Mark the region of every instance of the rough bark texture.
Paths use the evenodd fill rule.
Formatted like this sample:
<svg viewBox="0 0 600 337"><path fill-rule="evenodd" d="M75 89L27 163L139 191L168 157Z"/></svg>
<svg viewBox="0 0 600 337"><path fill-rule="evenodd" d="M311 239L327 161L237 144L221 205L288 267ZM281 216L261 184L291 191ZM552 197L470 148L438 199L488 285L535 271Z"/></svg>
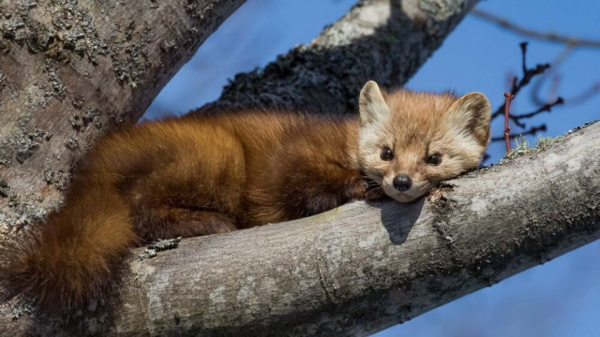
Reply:
<svg viewBox="0 0 600 337"><path fill-rule="evenodd" d="M600 237L600 162L594 159L600 157L600 123L596 123L573 134L541 152L534 150L520 158L447 182L427 198L406 206L392 201L378 204L353 203L320 215L291 222L271 225L225 234L183 240L176 249L160 252L155 258L139 260L142 249L134 250L126 260L120 283L104 305L95 304L68 324L25 316L12 323L6 313L0 317L0 330L20 335L33 323L30 333L52 335L61 332L69 334L94 333L101 335L238 335L242 336L321 335L365 335L411 318L459 297L497 282L525 269L539 264Z"/></svg>
<svg viewBox="0 0 600 337"><path fill-rule="evenodd" d="M483 211L496 212L484 195L495 177L485 181L484 176L508 174L492 170L481 178L459 180L456 191L433 203L404 206L393 203L370 206L358 203L309 219L228 234L182 241L180 248L160 253L157 258L138 260L138 249L125 261L120 283L114 286L114 295L91 304L83 313L55 320L29 314L26 307L0 307L0 335L42 335L95 333L99 335L259 334L364 334L411 317L472 290L506 270L506 275L531 264L522 251L514 248L506 258L507 245L518 245L524 239L516 234L507 241L488 240L499 246L480 246L484 229L495 235L505 235L498 228L511 228L497 219L477 224ZM67 186L74 163L104 130L137 119L167 80L221 21L244 1L88 1L60 0L8 2L0 0L0 65L0 223L13 231L44 216L44 210L56 203L61 190ZM364 0L307 46L297 47L261 71L237 76L213 108L247 105L297 107L331 113L353 112L359 88L371 78L387 87L404 83L441 43L477 0ZM593 234L576 238L573 247L596 234L590 221L564 228L568 241L584 228ZM451 243L461 238L482 256L460 255ZM524 207L529 199L506 194L504 207ZM480 212L458 213L473 206L471 193L481 193ZM531 249L542 254L558 252L551 243L540 247L533 241ZM521 224L532 235L545 235L544 228ZM496 254L503 254L507 267L497 262ZM488 258L494 261L493 268L484 263ZM548 221L540 209L543 225ZM597 183L590 177L588 186ZM468 269L473 265L484 271Z"/></svg>
<svg viewBox="0 0 600 337"><path fill-rule="evenodd" d="M225 88L220 99L200 109L195 113L203 113L210 109L246 106L294 108L326 113L342 113L355 112L360 88L369 80L374 80L384 87L400 86L406 82L441 44L445 38L479 0L363 0L337 22L327 28L310 44L296 47L262 69L249 73L240 74Z"/></svg>
<svg viewBox="0 0 600 337"><path fill-rule="evenodd" d="M71 171L77 160L102 133L123 123L136 121L170 78L194 53L198 47L244 0L117 1L35 0L0 1L0 235L42 218L46 209L56 204L61 193L69 184Z"/></svg>

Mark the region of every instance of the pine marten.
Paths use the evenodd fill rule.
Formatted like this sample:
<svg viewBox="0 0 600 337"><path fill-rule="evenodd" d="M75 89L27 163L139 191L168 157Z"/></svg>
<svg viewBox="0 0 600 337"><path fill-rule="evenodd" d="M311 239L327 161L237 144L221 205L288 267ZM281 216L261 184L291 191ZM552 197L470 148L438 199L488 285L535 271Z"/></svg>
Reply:
<svg viewBox="0 0 600 337"><path fill-rule="evenodd" d="M490 138L490 104L482 93L471 93L459 98L450 93L436 94L398 90L382 93L375 82L369 81L360 92L359 115L343 117L321 116L282 111L264 111L246 110L211 116L188 116L147 123L114 132L101 140L90 151L65 196L63 206L49 215L45 224L15 242L0 245L0 300L8 300L18 295L44 308L66 308L80 305L108 284L115 266L130 247L161 238L186 237L213 234L305 217L334 208L349 201L384 194L400 202L409 202L424 195L440 181L452 178L477 166Z"/></svg>

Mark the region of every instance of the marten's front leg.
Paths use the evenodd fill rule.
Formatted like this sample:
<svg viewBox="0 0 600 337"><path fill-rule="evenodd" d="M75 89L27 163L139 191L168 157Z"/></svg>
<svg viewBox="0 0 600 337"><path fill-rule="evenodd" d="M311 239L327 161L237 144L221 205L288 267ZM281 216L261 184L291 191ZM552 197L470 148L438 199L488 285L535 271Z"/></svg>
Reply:
<svg viewBox="0 0 600 337"><path fill-rule="evenodd" d="M287 176L283 196L286 214L291 219L303 217L323 212L332 209L352 200L363 199L368 189L368 184L361 176L360 172L342 166L336 163L320 163L319 165L299 167Z"/></svg>

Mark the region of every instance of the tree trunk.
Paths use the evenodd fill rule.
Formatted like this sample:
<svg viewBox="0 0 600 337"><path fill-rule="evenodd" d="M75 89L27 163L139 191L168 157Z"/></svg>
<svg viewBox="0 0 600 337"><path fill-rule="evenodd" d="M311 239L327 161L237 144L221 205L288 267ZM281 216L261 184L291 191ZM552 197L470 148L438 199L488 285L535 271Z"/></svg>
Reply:
<svg viewBox="0 0 600 337"><path fill-rule="evenodd" d="M135 122L174 73L191 57L202 42L234 11L245 1L241 0L129 1L87 1L65 0L42 1L25 0L21 1L0 1L0 237L8 231L16 231L24 225L43 219L46 209L56 205L62 191L68 186L74 164L97 138L106 131L122 124Z"/></svg>
<svg viewBox="0 0 600 337"><path fill-rule="evenodd" d="M137 249L126 259L119 283L103 305L94 305L67 324L38 318L29 333L46 335L95 333L99 335L234 335L247 336L366 335L406 320L479 289L496 283L527 268L540 264L600 237L600 162L590 159L600 157L600 123L596 123L569 136L543 151L534 150L520 158L445 183L427 198L407 205L391 201L377 204L353 203L313 217L224 234L182 240L177 248L160 252L153 258L140 259L143 249ZM11 322L7 314L0 317L0 327L12 335L23 333L31 319Z"/></svg>

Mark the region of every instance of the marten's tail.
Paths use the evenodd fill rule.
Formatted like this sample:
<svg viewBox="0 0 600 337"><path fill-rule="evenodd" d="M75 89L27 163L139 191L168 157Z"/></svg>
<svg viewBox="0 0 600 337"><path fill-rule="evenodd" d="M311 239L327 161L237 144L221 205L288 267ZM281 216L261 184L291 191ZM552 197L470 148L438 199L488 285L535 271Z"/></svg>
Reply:
<svg viewBox="0 0 600 337"><path fill-rule="evenodd" d="M10 242L0 243L0 301L6 301L18 295L44 308L66 308L81 305L87 299L95 294L108 283L115 263L120 261L123 255L136 239L127 204L110 184L91 183L92 186L75 186L65 199L65 204L62 209L49 215L47 222L24 236Z"/></svg>

